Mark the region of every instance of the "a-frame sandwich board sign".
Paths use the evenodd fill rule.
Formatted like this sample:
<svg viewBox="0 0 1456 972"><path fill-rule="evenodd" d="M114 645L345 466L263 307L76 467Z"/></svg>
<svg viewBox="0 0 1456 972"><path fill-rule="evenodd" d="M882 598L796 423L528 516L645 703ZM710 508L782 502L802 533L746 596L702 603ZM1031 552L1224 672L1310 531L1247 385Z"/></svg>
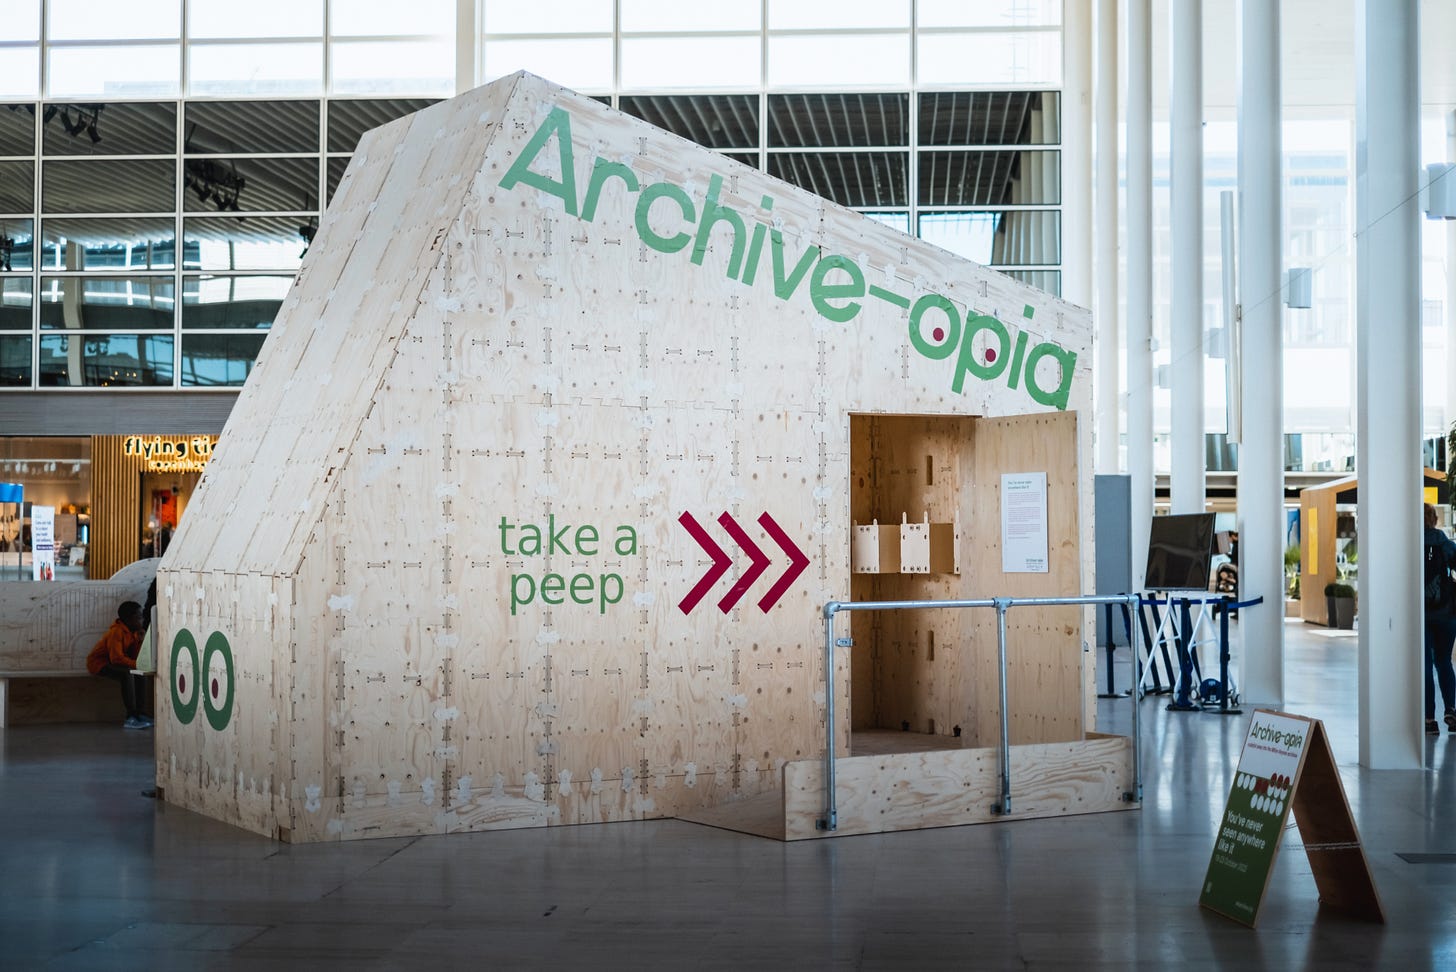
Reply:
<svg viewBox="0 0 1456 972"><path fill-rule="evenodd" d="M1314 719L1263 709L1254 712L1202 887L1200 905L1253 928L1256 922L1289 814L1293 813L1311 865L1321 905L1365 920L1384 923L1383 911L1322 723Z"/></svg>

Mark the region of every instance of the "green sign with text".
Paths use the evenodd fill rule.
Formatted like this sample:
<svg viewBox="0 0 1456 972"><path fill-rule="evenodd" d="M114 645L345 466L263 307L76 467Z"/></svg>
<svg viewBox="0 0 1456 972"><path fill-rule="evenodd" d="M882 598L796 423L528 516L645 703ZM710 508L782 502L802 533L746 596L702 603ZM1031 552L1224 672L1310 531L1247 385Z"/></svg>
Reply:
<svg viewBox="0 0 1456 972"><path fill-rule="evenodd" d="M1200 905L1253 927L1270 876L1311 735L1311 721L1265 710L1255 712L1242 752L1202 888Z"/></svg>

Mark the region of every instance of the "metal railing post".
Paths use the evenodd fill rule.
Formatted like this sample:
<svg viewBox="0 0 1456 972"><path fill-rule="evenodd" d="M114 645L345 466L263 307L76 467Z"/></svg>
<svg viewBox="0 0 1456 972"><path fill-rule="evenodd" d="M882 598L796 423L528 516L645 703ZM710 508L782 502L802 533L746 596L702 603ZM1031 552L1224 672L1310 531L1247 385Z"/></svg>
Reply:
<svg viewBox="0 0 1456 972"><path fill-rule="evenodd" d="M1132 729L1134 756L1133 802L1142 803L1140 713L1141 690L1139 681L1138 664L1140 657L1140 646L1137 639L1142 629L1142 624L1130 625L1130 645L1134 666L1134 691L1130 693L1132 704ZM1129 608L1140 616L1140 594L1132 594L1127 596Z"/></svg>
<svg viewBox="0 0 1456 972"><path fill-rule="evenodd" d="M1009 748L1009 726L1007 674L1006 627L1006 612L1011 600L1007 598L995 598L994 604L997 615L998 660L1000 705L1001 778L1002 782L1000 808L998 812L1004 815L1011 813L1010 755Z"/></svg>
<svg viewBox="0 0 1456 972"><path fill-rule="evenodd" d="M834 681L835 615L839 607L838 602L829 602L824 608L825 624L825 722L826 730L824 764L825 809L824 818L817 823L817 829L831 831L837 828L837 811L835 795L835 688Z"/></svg>

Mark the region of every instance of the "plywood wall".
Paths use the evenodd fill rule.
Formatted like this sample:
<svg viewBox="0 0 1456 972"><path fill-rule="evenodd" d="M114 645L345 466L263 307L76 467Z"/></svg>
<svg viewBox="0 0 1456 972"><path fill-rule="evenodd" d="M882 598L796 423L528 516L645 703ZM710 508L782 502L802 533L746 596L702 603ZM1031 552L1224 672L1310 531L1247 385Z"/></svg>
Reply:
<svg viewBox="0 0 1456 972"><path fill-rule="evenodd" d="M809 296L809 267L824 254L843 254L893 293L935 292L1077 353L1069 411L1090 401L1086 313L527 75L448 101L440 111L383 131L355 161L280 318L179 537L174 570L206 605L267 586L278 599L267 621L249 621L250 672L270 668L280 721L275 829L299 841L642 819L751 796L776 785L783 764L823 753L822 604L850 596L851 415L871 412L994 416L1054 412L1003 379L951 388L952 362L909 350L905 307L868 298L853 322L830 323ZM778 233L787 263L806 267L801 287L776 286L767 248L755 286L729 275L737 243L726 221L707 235L700 262L645 246L633 193L609 182L591 221L577 218L545 184L564 181L556 142L535 160L536 184L501 181L557 107L570 113L574 184L584 192L598 164L626 165L644 185L669 182L701 209L708 186L746 220L742 235ZM414 264L384 267L355 235L325 232L368 211L440 213L442 230L411 251L394 238L391 257L417 252ZM691 612L679 605L713 562L681 524L689 513L728 555L732 567ZM758 603L788 564L763 520L768 516L810 559L806 570L769 611ZM730 610L718 606L751 563L721 521L729 516L770 563ZM1086 427L1058 414L1058 444L1025 459L1039 463L1071 445L1073 463L1091 445ZM229 767L263 739L256 727L212 755ZM1041 428L994 430L996 461L1010 463L1015 440ZM205 739L167 735L181 765L194 766ZM199 526L228 511L254 528L203 535ZM572 540L527 550L525 524ZM675 202L664 195L648 223L667 233ZM352 394L313 389L320 376L349 376ZM851 659L841 659L833 691L848 699ZM289 457L263 481L254 456ZM378 174L380 166L422 171L413 182ZM540 596L547 575L561 577L556 604ZM451 141L472 117L474 141ZM943 493L936 509L970 501ZM205 793L208 812L227 801ZM835 748L847 749L847 720Z"/></svg>
<svg viewBox="0 0 1456 972"><path fill-rule="evenodd" d="M156 779L165 799L270 837L278 835L280 801L288 780L290 721L285 718L275 668L279 661L274 646L286 644L291 625L291 580L255 575L170 570L160 574L158 594L159 640L156 691ZM194 657L182 646L188 639L197 649ZM225 655L213 646L221 638Z"/></svg>

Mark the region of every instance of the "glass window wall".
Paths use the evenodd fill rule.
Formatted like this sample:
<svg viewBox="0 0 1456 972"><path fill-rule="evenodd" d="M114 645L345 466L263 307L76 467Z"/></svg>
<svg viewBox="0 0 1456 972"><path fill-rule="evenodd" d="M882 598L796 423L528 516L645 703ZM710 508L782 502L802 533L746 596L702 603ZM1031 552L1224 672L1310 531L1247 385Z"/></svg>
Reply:
<svg viewBox="0 0 1456 972"><path fill-rule="evenodd" d="M245 13L203 0L13 0L0 22L0 382L9 387L232 387L244 378L363 133L455 93L457 0L424 0L404 7L331 0L257 0ZM911 0L729 0L705 6L654 0L545 0L518 6L487 0L477 8L476 76L482 81L524 67L902 230L914 230L1054 291L1059 283L1059 105L1055 90L1011 90L996 72L962 55L953 78L934 91L912 73L911 43L985 40L1060 54L1059 0L998 0L972 5L918 0L919 36L911 29Z"/></svg>

